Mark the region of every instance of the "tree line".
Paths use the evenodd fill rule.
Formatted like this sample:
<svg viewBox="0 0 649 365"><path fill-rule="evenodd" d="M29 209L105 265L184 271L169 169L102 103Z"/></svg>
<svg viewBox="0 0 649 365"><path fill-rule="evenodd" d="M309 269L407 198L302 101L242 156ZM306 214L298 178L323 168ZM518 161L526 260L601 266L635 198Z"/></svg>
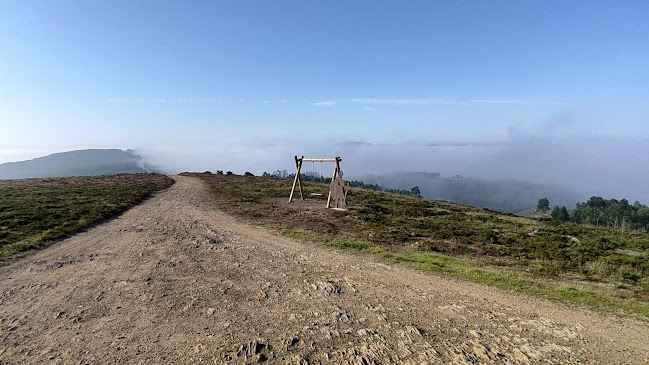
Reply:
<svg viewBox="0 0 649 365"><path fill-rule="evenodd" d="M552 209L551 214L552 219L565 222L570 222L600 226L605 226L623 230L631 229L649 231L649 206L636 202L631 205L627 199L618 200L614 199L607 200L601 197L592 196L588 201L577 203L576 208L572 210L568 210L565 206L560 207L556 206ZM540 210L545 210L549 209L549 202L546 204L547 199L543 198L536 207Z"/></svg>

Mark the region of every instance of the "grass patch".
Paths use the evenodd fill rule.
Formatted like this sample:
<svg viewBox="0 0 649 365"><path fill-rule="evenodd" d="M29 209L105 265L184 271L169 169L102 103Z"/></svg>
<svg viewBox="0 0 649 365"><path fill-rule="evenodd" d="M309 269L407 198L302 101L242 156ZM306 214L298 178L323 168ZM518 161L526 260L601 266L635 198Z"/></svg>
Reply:
<svg viewBox="0 0 649 365"><path fill-rule="evenodd" d="M598 290L586 289L546 280L535 278L530 275L484 268L472 260L463 258L457 258L431 253L403 253L387 251L379 247L356 242L352 245L329 244L335 248L360 250L393 262L403 263L418 269L479 283L495 287L564 302L570 302L594 308L610 310L623 310L649 317L649 303L632 298L624 298L613 295L609 292Z"/></svg>
<svg viewBox="0 0 649 365"><path fill-rule="evenodd" d="M16 253L41 246L45 242L60 238L118 214L147 198L153 193L169 186L174 182L171 178L158 174L140 174L130 175L123 174L108 176L12 180L0 181L0 258L5 258Z"/></svg>
<svg viewBox="0 0 649 365"><path fill-rule="evenodd" d="M341 237L331 240L327 245L334 247L344 249L351 249L363 251L364 250L368 250L371 246L368 244L350 237Z"/></svg>

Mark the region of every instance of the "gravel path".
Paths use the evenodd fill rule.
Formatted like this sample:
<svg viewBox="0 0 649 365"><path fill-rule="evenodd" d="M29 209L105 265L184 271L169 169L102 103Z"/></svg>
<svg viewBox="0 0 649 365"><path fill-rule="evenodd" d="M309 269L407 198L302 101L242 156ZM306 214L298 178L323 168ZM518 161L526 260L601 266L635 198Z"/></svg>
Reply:
<svg viewBox="0 0 649 365"><path fill-rule="evenodd" d="M198 178L175 177L177 184L115 219L0 267L0 364L51 363L71 364L100 363L284 363L416 364L423 363L649 363L649 320L601 313L420 272L397 265L389 265L369 255L342 252L282 237L262 228L252 226L214 209L210 204L207 189Z"/></svg>

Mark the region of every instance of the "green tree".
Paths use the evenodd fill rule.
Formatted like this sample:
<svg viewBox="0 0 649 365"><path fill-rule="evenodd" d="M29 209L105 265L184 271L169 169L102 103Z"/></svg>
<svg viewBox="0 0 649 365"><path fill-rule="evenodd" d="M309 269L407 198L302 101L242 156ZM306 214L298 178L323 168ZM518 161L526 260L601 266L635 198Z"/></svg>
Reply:
<svg viewBox="0 0 649 365"><path fill-rule="evenodd" d="M539 199L537 205L537 210L545 212L548 210L549 210L550 204L548 199L544 197L544 198Z"/></svg>
<svg viewBox="0 0 649 365"><path fill-rule="evenodd" d="M410 190L410 194L417 197L421 197L421 195L420 188L417 186L415 186Z"/></svg>
<svg viewBox="0 0 649 365"><path fill-rule="evenodd" d="M560 210L559 220L563 222L567 222L570 220L570 216L568 211L566 207L564 206L562 206Z"/></svg>
<svg viewBox="0 0 649 365"><path fill-rule="evenodd" d="M636 223L636 227L642 229L646 230L649 229L649 207L645 205L641 205L637 210L636 216L635 219Z"/></svg>
<svg viewBox="0 0 649 365"><path fill-rule="evenodd" d="M551 216L553 220L559 220L559 217L561 213L560 211L561 211L559 207L557 206L556 206L552 209Z"/></svg>
<svg viewBox="0 0 649 365"><path fill-rule="evenodd" d="M604 215L604 210L607 207L608 203L604 198L600 197L592 196L586 203L592 210L592 215L591 224L595 224L595 225L599 226L600 221Z"/></svg>
<svg viewBox="0 0 649 365"><path fill-rule="evenodd" d="M555 220L563 222L567 222L570 220L570 216L568 211L566 207L564 206L560 207L556 206L552 209L551 216L553 220Z"/></svg>
<svg viewBox="0 0 649 365"><path fill-rule="evenodd" d="M578 223L607 226L623 230L631 229L642 230L646 230L649 223L649 207L638 202L631 205L628 200L624 198L620 200L612 199L609 200L599 197L592 196L586 203L578 203L575 209L570 213L571 221Z"/></svg>

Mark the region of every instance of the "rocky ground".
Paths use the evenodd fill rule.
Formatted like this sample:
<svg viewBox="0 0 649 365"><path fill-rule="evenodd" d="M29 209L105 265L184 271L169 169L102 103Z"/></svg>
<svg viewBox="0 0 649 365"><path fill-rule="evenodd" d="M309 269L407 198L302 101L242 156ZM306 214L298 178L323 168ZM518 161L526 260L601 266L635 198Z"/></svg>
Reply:
<svg viewBox="0 0 649 365"><path fill-rule="evenodd" d="M538 218L551 218L551 209L545 210L545 211L534 208L532 208L516 213L516 215L525 217Z"/></svg>
<svg viewBox="0 0 649 365"><path fill-rule="evenodd" d="M597 312L424 273L397 265L387 264L371 256L338 251L286 238L218 211L209 202L208 190L198 178L175 177L178 183L143 204L110 221L47 248L14 260L0 269L0 364L49 363L74 364L97 363L316 363L383 364L456 363L649 363L649 323L646 319Z"/></svg>

